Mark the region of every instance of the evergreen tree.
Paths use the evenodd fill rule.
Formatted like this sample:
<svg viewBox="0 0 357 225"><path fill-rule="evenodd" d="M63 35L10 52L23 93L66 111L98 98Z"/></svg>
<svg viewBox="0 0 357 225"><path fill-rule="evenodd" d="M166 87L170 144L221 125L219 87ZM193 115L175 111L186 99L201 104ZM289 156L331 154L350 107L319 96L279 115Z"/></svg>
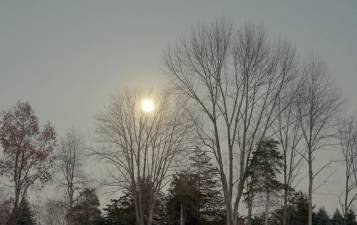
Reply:
<svg viewBox="0 0 357 225"><path fill-rule="evenodd" d="M347 216L347 225L357 225L356 218L356 216L354 212L355 211L349 210Z"/></svg>
<svg viewBox="0 0 357 225"><path fill-rule="evenodd" d="M306 225L308 222L308 216L309 204L307 196L302 193L303 192L299 192L296 194L294 194L293 199L293 204L297 205L296 206L296 212L293 212L292 215L291 221L297 221L299 225Z"/></svg>
<svg viewBox="0 0 357 225"><path fill-rule="evenodd" d="M334 225L343 225L344 219L343 221L343 217L338 209L336 209L331 220L331 224Z"/></svg>
<svg viewBox="0 0 357 225"><path fill-rule="evenodd" d="M331 225L330 219L325 209L324 208L320 208L318 212L313 214L313 225Z"/></svg>
<svg viewBox="0 0 357 225"><path fill-rule="evenodd" d="M152 186L154 185L151 178L149 177L144 178L146 179L141 179L138 185L136 185L141 187L137 189L137 193L136 196L141 199L136 200L141 202L140 204L142 207L143 212L142 212L144 216L143 217L145 221L149 221L149 217L151 213L148 210L150 209L150 205L153 202L152 222L150 223L153 225L157 225L162 224L165 222L164 207L162 206L166 203L164 203L164 198L162 192L158 192L154 195ZM135 196L132 193L131 196ZM152 199L155 197L157 199ZM134 208L135 210L135 205Z"/></svg>
<svg viewBox="0 0 357 225"><path fill-rule="evenodd" d="M292 197L289 203L289 208L287 209L291 212L287 222L288 225L306 225L308 221L308 200L306 196L301 192L292 192ZM283 223L283 214L284 210L282 206L281 208L276 209L272 214L271 219L270 217L271 224L278 225L282 225Z"/></svg>
<svg viewBox="0 0 357 225"><path fill-rule="evenodd" d="M248 172L249 181L247 185L247 191L245 194L246 198L245 198L248 203L248 207L252 207L252 203L254 196L258 193L265 193L265 224L268 224L270 204L271 204L271 197L274 193L282 188L282 184L277 180L277 175L281 173L281 170L283 166L283 158L281 154L278 149L278 142L272 139L262 141L258 146L257 150L253 152L253 154Z"/></svg>
<svg viewBox="0 0 357 225"><path fill-rule="evenodd" d="M199 193L198 200L198 223L207 225L212 224L220 224L224 223L224 200L221 191L221 187L219 177L219 172L217 168L211 163L211 159L206 152L196 147L194 153L190 158L191 162L191 172L197 179L197 183L196 185Z"/></svg>
<svg viewBox="0 0 357 225"><path fill-rule="evenodd" d="M251 222L250 220L251 225L263 225L264 223L264 214L260 215L255 215L253 218L252 216Z"/></svg>
<svg viewBox="0 0 357 225"><path fill-rule="evenodd" d="M23 199L20 204L18 214L17 225L35 225L36 223L34 216L34 214L27 199Z"/></svg>
<svg viewBox="0 0 357 225"><path fill-rule="evenodd" d="M167 206L169 223L171 224L184 225L193 225L197 224L198 220L199 198L199 193L197 187L197 177L190 173L186 171L175 174L171 183L171 187L169 191L169 198Z"/></svg>
<svg viewBox="0 0 357 225"><path fill-rule="evenodd" d="M112 199L110 200L111 204L108 204L106 208L104 208L105 214L104 219L105 221L105 225L130 225L135 224L136 219L135 215L135 211L133 199L130 195L126 193L126 194L118 199Z"/></svg>
<svg viewBox="0 0 357 225"><path fill-rule="evenodd" d="M102 224L103 220L101 214L101 212L99 208L100 204L97 196L94 189L86 189L80 193L79 200L74 206L72 210L70 218L72 219L72 224L75 225L98 225Z"/></svg>
<svg viewBox="0 0 357 225"><path fill-rule="evenodd" d="M110 199L111 204L108 204L106 208L104 208L104 225L131 225L136 224L135 208L133 194L126 192L123 196L118 199ZM160 198L156 201L155 208L155 212L153 216L153 225L164 225L167 219L166 217L166 213L165 200L164 195L161 193L159 194ZM143 196L144 200L147 196Z"/></svg>
<svg viewBox="0 0 357 225"><path fill-rule="evenodd" d="M173 224L183 224L188 225L192 224L196 225L200 224L205 225L219 225L224 223L224 203L219 181L217 168L211 163L211 158L203 151L198 148L196 148L193 155L189 158L191 162L190 169L179 173L175 174L171 183L168 205L169 222Z"/></svg>
<svg viewBox="0 0 357 225"><path fill-rule="evenodd" d="M25 225L35 225L36 223L35 219L34 214L29 203L27 199L23 199L20 203L16 215L13 210L12 212L9 219L8 224ZM17 218L14 217L17 216Z"/></svg>

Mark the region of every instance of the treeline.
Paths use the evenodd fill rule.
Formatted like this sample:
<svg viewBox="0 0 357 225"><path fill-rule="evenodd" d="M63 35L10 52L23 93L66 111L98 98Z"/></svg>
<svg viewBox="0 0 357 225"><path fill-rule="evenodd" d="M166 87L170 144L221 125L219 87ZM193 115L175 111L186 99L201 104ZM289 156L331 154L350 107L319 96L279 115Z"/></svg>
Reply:
<svg viewBox="0 0 357 225"><path fill-rule="evenodd" d="M174 174L167 193L161 193L160 197L156 203L156 211L153 220L153 225L182 225L180 224L193 225L201 224L210 225L220 225L225 223L224 206L224 201L221 193L217 169L211 162L211 158L204 152L196 148L193 155L188 159L190 160L188 169L183 170ZM21 201L19 206L17 224L22 225L51 224L50 225L72 224L81 225L129 225L136 224L135 208L134 203L133 194L129 192L123 193L121 197L117 199L112 199L101 211L98 197L94 189L84 188L80 193L71 211L67 211L60 202L48 202L42 214L42 223L37 221L38 217L26 198ZM305 194L290 189L291 193L288 210L289 211L288 224L297 225L303 225L307 224L308 206L308 200ZM323 207L313 212L313 225L344 225L344 218L338 209L330 217ZM283 218L284 208L279 206L274 208L268 218L270 224L278 225L283 224ZM2 203L0 214L3 221L11 219L12 215L10 204L10 200ZM255 225L263 225L266 218L264 212L254 214L251 219L250 224ZM347 215L347 225L357 225L356 217L354 212L350 210ZM148 203L150 182L146 181L141 183L148 189L145 196L142 196L144 204ZM240 217L240 224L247 224L248 221L246 217ZM266 150L263 157L270 158L266 153L272 150ZM270 141L271 146L277 145L276 141ZM247 198L251 193L246 193ZM275 190L279 189L275 185ZM267 143L263 144L266 148ZM264 169L270 169L264 166ZM260 203L264 204L265 200ZM8 224L3 222L0 224Z"/></svg>
<svg viewBox="0 0 357 225"><path fill-rule="evenodd" d="M156 204L157 209L153 221L153 225L182 225L180 224L193 225L201 224L210 225L220 225L225 223L224 206L224 201L221 193L217 169L211 162L211 158L197 148L194 153L190 158L189 169L183 170L174 174L167 193L161 193L160 197ZM62 225L66 224L87 225L131 225L136 223L135 209L133 196L130 192L123 193L121 197L117 199L112 199L101 211L98 197L94 189L84 188L79 195L71 211L67 211L60 202L48 202L42 214L42 223L38 221L38 217L26 198L21 201L19 207L17 224L22 225L34 225L39 224ZM288 224L297 225L303 225L307 224L308 206L308 200L305 194L290 189L291 193L288 210L289 211ZM330 217L323 207L313 212L313 225L345 225L343 216L338 209ZM283 217L284 209L280 205L271 212L268 218L270 224L278 225L283 224ZM2 202L0 214L3 222L1 224L7 224L5 221L10 219L12 214L10 201ZM250 224L255 225L263 225L266 218L264 212L254 214L251 219ZM356 216L354 212L350 210L347 215L347 225L357 225ZM240 224L247 224L247 217L240 217ZM143 182L144 187L149 189L149 182ZM146 200L149 196L143 196L144 205ZM265 155L269 150L263 153L267 158L272 157ZM251 194L247 192L246 194L247 198ZM270 144L277 144L274 140ZM144 193L150 193L150 190Z"/></svg>

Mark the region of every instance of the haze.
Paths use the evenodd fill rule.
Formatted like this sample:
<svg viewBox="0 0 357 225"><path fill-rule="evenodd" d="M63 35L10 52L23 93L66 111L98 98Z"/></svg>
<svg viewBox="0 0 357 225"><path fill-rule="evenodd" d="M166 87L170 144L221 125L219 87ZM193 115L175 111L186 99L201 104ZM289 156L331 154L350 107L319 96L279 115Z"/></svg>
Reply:
<svg viewBox="0 0 357 225"><path fill-rule="evenodd" d="M51 121L61 135L70 127L75 126L86 132L92 132L94 127L94 116L101 111L108 101L110 95L127 86L159 86L167 82L163 73L162 53L169 44L174 42L194 25L213 22L217 19L225 18L239 27L248 21L263 24L272 38L279 37L288 38L298 50L298 53L304 56L312 52L318 53L326 62L332 75L346 98L348 111L357 111L357 43L357 0L282 1L259 1L255 0L243 1L186 0L180 1L68 1L12 1L2 0L0 6L0 110L8 109L19 100L30 102L41 121ZM335 176L328 188L320 191L321 197L316 199L333 211L336 207L336 192L339 179ZM332 152L327 157L336 157Z"/></svg>

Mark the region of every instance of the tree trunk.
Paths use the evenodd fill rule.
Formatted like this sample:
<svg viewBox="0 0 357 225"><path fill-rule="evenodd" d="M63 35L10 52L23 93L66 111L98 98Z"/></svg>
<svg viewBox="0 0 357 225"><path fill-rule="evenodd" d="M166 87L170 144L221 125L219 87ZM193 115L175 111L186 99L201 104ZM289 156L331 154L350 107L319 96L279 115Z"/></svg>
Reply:
<svg viewBox="0 0 357 225"><path fill-rule="evenodd" d="M347 177L345 187L345 197L344 202L345 200L343 210L344 216L343 214L344 218L343 224L346 225L347 225L347 221L348 207L348 197L349 193L348 186L349 180Z"/></svg>
<svg viewBox="0 0 357 225"><path fill-rule="evenodd" d="M265 220L264 225L268 225L269 221L269 211L270 203L269 205L270 201L270 192L268 191L266 191L266 197L265 212Z"/></svg>
<svg viewBox="0 0 357 225"><path fill-rule="evenodd" d="M183 214L185 214L183 205L181 203L180 205L180 225L185 225L185 215Z"/></svg>
<svg viewBox="0 0 357 225"><path fill-rule="evenodd" d="M227 203L226 206L226 225L233 225L232 210L231 205Z"/></svg>
<svg viewBox="0 0 357 225"><path fill-rule="evenodd" d="M243 195L244 184L245 182L245 177L243 177L239 185L237 196L236 196L234 205L233 214L232 212L233 216L232 221L234 221L230 224L234 225L238 225L239 217L238 211L242 195Z"/></svg>
<svg viewBox="0 0 357 225"><path fill-rule="evenodd" d="M228 187L226 178L224 173L222 172L224 167L223 166L223 165L220 161L219 165L220 171L220 179L222 186L224 199L226 216L226 225L233 225L232 207L231 203L232 201L232 197L230 194Z"/></svg>
<svg viewBox="0 0 357 225"><path fill-rule="evenodd" d="M247 225L251 225L252 209L252 202L253 200L252 195L251 193L247 194L249 195L248 198L248 210L247 221Z"/></svg>
<svg viewBox="0 0 357 225"><path fill-rule="evenodd" d="M309 202L308 215L308 225L312 225L312 196L313 180L312 163L312 157L310 153L309 155L309 183L308 198Z"/></svg>
<svg viewBox="0 0 357 225"><path fill-rule="evenodd" d="M284 189L284 202L283 217L283 225L287 225L287 211L288 203L287 205L288 193L288 189L287 184Z"/></svg>
<svg viewBox="0 0 357 225"><path fill-rule="evenodd" d="M71 225L72 223L72 213L74 202L73 192L73 188L71 186L69 193L68 191L69 195L69 205L67 215L68 219L67 217L67 225Z"/></svg>
<svg viewBox="0 0 357 225"><path fill-rule="evenodd" d="M136 221L136 225L144 225L144 223L143 218L141 213L142 211L142 206L139 202L138 196L138 192L136 189L134 197L135 202L134 207L135 205L135 213Z"/></svg>
<svg viewBox="0 0 357 225"><path fill-rule="evenodd" d="M18 217L19 208L20 200L20 192L19 187L18 189L16 184L15 191L15 197L14 206L13 210L11 214L12 214L10 218L11 219L10 224L13 225L17 225Z"/></svg>
<svg viewBox="0 0 357 225"><path fill-rule="evenodd" d="M154 208L154 207L155 206L151 205L149 212L147 225L151 225L153 222Z"/></svg>

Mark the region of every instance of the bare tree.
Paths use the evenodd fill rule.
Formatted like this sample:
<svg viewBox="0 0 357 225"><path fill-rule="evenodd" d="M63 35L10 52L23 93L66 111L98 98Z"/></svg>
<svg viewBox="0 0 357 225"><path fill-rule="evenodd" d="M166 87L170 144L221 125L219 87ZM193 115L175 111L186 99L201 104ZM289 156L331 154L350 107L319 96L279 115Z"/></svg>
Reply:
<svg viewBox="0 0 357 225"><path fill-rule="evenodd" d="M74 204L79 194L79 190L82 188L86 181L86 178L83 172L82 167L83 158L85 149L85 145L82 138L73 127L71 130L67 132L65 138L62 138L60 144L58 157L58 161L60 172L61 177L60 184L65 190L66 202L64 202L64 206L68 212L72 211ZM70 213L68 213L68 224L72 223L71 222Z"/></svg>
<svg viewBox="0 0 357 225"><path fill-rule="evenodd" d="M330 140L335 135L335 117L337 114L342 103L341 97L337 93L335 85L331 79L327 74L327 69L325 64L315 56L312 56L304 65L302 71L302 78L299 87L299 93L297 98L298 104L299 122L300 120L302 135L302 139L307 151L304 157L308 165L308 175L309 185L308 189L309 209L308 225L312 225L312 205L313 183L315 178L327 167L331 164L331 161L316 169L312 168L317 154L324 148L331 144Z"/></svg>
<svg viewBox="0 0 357 225"><path fill-rule="evenodd" d="M274 128L276 134L282 150L283 160L283 182L282 180L283 188L283 225L287 224L289 217L289 204L291 189L300 181L297 180L301 167L304 153L299 148L299 144L302 138L301 125L298 112L296 99L298 92L298 85L294 81L290 87L286 90L278 97L277 112L277 119ZM294 65L294 70L298 72L296 65Z"/></svg>
<svg viewBox="0 0 357 225"><path fill-rule="evenodd" d="M345 168L344 169L345 180L344 191L339 198L339 202L341 206L344 217L344 225L347 225L347 215L353 204L353 203L357 198L357 166L357 124L356 119L352 117L340 122L339 135L342 157L343 163Z"/></svg>
<svg viewBox="0 0 357 225"><path fill-rule="evenodd" d="M178 92L188 97L192 104L192 112L197 134L203 145L213 154L219 169L223 190L228 225L236 225L238 221L238 212L247 176L247 169L250 163L251 153L267 134L276 118L273 113L277 104L277 98L293 77L290 69L295 59L295 52L287 42L281 42L271 45L266 39L264 32L261 28L248 24L241 30L236 31L231 24L217 22L211 26L202 26L192 30L191 34L184 37L175 47L168 49L165 55L165 60L167 69L172 78Z"/></svg>
<svg viewBox="0 0 357 225"><path fill-rule="evenodd" d="M159 197L160 192L167 182L167 178L174 165L174 162L181 153L189 148L188 142L189 132L190 129L186 122L182 107L174 96L170 95L168 91L160 91L153 93L146 94L139 90L133 91L127 90L117 96L113 97L111 103L104 113L100 115L98 119L99 123L98 131L99 137L99 141L106 146L100 151L95 151L96 154L111 164L115 169L111 175L111 179L108 185L121 187L126 189L133 195L137 222L138 225L148 225L152 224L154 212L154 206ZM150 112L145 112L140 109L140 104L146 95L151 97L155 103L155 108Z"/></svg>

